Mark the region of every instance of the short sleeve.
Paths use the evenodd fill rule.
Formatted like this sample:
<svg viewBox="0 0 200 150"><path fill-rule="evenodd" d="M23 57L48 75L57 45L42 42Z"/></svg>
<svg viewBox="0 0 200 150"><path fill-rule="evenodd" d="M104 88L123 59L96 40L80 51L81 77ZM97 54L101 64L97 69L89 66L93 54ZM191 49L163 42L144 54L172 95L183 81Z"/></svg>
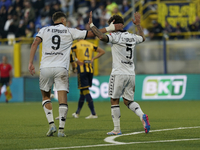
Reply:
<svg viewBox="0 0 200 150"><path fill-rule="evenodd" d="M74 53L76 51L77 47L75 44L73 45L72 45L71 49Z"/></svg>
<svg viewBox="0 0 200 150"><path fill-rule="evenodd" d="M114 43L115 37L115 35L111 33L107 35L107 36L109 40L108 42L110 43Z"/></svg>
<svg viewBox="0 0 200 150"><path fill-rule="evenodd" d="M74 62L74 58L71 50L70 52L70 63Z"/></svg>
<svg viewBox="0 0 200 150"><path fill-rule="evenodd" d="M42 40L43 40L43 36L44 28L42 28L42 30L41 28L36 36L37 37L38 37Z"/></svg>
<svg viewBox="0 0 200 150"><path fill-rule="evenodd" d="M144 42L143 41L143 37L138 35L135 35L136 43L137 44Z"/></svg>
<svg viewBox="0 0 200 150"><path fill-rule="evenodd" d="M93 46L94 51L96 51L98 47L94 45Z"/></svg>
<svg viewBox="0 0 200 150"><path fill-rule="evenodd" d="M70 32L73 38L73 40L80 39L86 39L87 33L89 31L85 30L80 30L73 28L69 28L69 32Z"/></svg>

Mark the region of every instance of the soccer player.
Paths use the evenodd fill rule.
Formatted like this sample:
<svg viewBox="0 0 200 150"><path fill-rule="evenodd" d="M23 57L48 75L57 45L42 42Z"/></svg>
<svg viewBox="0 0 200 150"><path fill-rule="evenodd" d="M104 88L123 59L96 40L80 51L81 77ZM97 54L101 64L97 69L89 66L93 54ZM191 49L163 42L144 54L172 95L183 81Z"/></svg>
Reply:
<svg viewBox="0 0 200 150"><path fill-rule="evenodd" d="M140 24L140 14L136 12L134 15L135 16L135 20L132 19L132 21L136 26L140 35L132 34L123 30L116 31L111 33L107 35L103 34L92 22L92 12L90 12L90 16L89 21L90 27L93 32L99 39L103 41L112 43L111 51L112 51L113 64L112 71L110 76L109 85L109 96L111 99L111 113L114 125L114 130L106 134L111 135L118 135L122 134L120 127L120 111L119 100L122 95L124 104L136 114L140 119L142 121L145 133L148 133L150 129L150 123L149 125L148 115L144 114L139 104L132 99L134 99L135 85L135 73L134 68L135 68L133 60L134 52L134 48L136 44L140 43L145 41L145 37ZM124 21L121 16L115 15L110 18L108 22L109 24L113 22L116 23L120 23L124 24Z"/></svg>
<svg viewBox="0 0 200 150"><path fill-rule="evenodd" d="M75 54L75 60L77 63L77 69L78 85L78 89L80 89L80 97L79 99L77 111L71 115L75 118L78 118L81 110L84 103L85 98L86 99L88 106L91 112L91 114L85 119L89 119L98 118L95 111L92 97L91 97L89 89L92 85L93 73L93 69L92 64L94 60L102 56L105 52L104 50L85 40L80 40L72 46L72 50ZM93 52L98 52L98 54L92 58L93 54Z"/></svg>
<svg viewBox="0 0 200 150"><path fill-rule="evenodd" d="M7 104L8 102L12 97L11 92L9 86L11 84L12 80L12 66L9 64L6 56L3 56L2 59L2 63L0 65L0 97L2 93L1 94L1 89L3 85L7 85L6 86L7 91L5 92L6 100L5 100ZM10 95L7 95L8 94Z"/></svg>
<svg viewBox="0 0 200 150"><path fill-rule="evenodd" d="M66 27L67 20L65 14L61 12L57 12L53 14L52 18L54 25L42 28L37 34L35 39L32 44L30 54L29 64L28 69L32 76L35 72L35 68L33 64L33 61L35 53L39 44L42 42L42 59L40 65L40 73L39 82L42 95L42 105L48 121L49 125L49 129L46 136L51 136L57 131L56 127L54 123L52 108L51 99L50 101L51 88L54 82L56 88L58 92L59 110L59 124L58 137L64 137L66 136L64 132L65 123L68 109L67 100L67 93L69 92L68 83L68 73L70 58L70 53L73 40L79 39L83 39L87 37L92 37L95 35L90 31L84 30L82 31L77 29L71 28ZM102 32L112 31L120 29L124 25L120 24L116 25L113 24L105 28L101 29Z"/></svg>

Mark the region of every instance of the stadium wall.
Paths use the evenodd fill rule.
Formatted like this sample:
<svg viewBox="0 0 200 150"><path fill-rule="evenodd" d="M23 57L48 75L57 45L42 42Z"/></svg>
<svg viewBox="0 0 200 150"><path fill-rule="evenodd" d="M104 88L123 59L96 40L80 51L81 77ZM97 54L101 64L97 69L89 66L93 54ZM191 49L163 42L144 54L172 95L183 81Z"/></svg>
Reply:
<svg viewBox="0 0 200 150"><path fill-rule="evenodd" d="M136 90L134 98L137 101L168 100L200 100L199 94L200 92L200 74L181 74L177 75L173 74L169 75L136 75ZM9 102L30 102L41 101L42 97L39 87L39 77L32 78L28 77L23 78L13 78L12 85L10 86L12 93L13 97ZM93 85L90 89L92 97L93 97L94 101L109 101L108 92L108 86L109 76L95 76L93 79ZM78 101L79 97L79 91L77 88L77 77L70 77L69 81L70 87L70 92L68 95L68 101ZM0 102L5 102L5 97L3 93L0 98ZM54 101L57 101L57 93L52 91L55 96Z"/></svg>

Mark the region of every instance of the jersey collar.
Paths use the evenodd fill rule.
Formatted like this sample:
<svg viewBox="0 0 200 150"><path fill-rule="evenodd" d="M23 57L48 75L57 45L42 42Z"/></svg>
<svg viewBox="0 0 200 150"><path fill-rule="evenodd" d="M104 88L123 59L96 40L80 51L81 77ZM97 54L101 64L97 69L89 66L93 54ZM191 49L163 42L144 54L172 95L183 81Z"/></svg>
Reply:
<svg viewBox="0 0 200 150"><path fill-rule="evenodd" d="M127 32L127 30L119 30L119 32Z"/></svg>
<svg viewBox="0 0 200 150"><path fill-rule="evenodd" d="M63 23L55 23L54 26L57 25L61 24Z"/></svg>

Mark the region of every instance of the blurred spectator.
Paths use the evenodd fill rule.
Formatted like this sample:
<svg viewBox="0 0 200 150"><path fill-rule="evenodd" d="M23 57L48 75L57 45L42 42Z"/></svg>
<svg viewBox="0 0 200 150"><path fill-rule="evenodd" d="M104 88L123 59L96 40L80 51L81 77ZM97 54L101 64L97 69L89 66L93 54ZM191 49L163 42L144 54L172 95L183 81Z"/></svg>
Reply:
<svg viewBox="0 0 200 150"><path fill-rule="evenodd" d="M32 0L32 5L34 9L36 17L37 16L39 16L40 12L41 9L44 8L44 0L34 0L33 2Z"/></svg>
<svg viewBox="0 0 200 150"><path fill-rule="evenodd" d="M33 35L34 39L35 38L39 31L41 27L40 25L36 25L35 33Z"/></svg>
<svg viewBox="0 0 200 150"><path fill-rule="evenodd" d="M122 5L122 9L121 10L122 14L125 14L131 7L132 6L128 4L128 0L123 0Z"/></svg>
<svg viewBox="0 0 200 150"><path fill-rule="evenodd" d="M195 22L188 26L189 30L189 31L194 32L198 32L200 28L200 21L198 15L195 20ZM197 37L199 36L193 35L191 36L193 37Z"/></svg>
<svg viewBox="0 0 200 150"><path fill-rule="evenodd" d="M120 12L118 7L114 7L113 12L112 10L112 15L119 15L119 16L123 17L122 13Z"/></svg>
<svg viewBox="0 0 200 150"><path fill-rule="evenodd" d="M163 32L163 27L155 20L152 21L153 25L153 27L154 28L150 29L149 35L151 40L158 40L162 39L162 36L159 36L158 34Z"/></svg>
<svg viewBox="0 0 200 150"><path fill-rule="evenodd" d="M78 14L77 23L77 27L76 28L81 30L85 29L84 23L83 19L82 14Z"/></svg>
<svg viewBox="0 0 200 150"><path fill-rule="evenodd" d="M50 16L51 16L56 12L62 11L60 7L60 3L59 3L55 1L54 3L53 1L53 5L52 8L50 12Z"/></svg>
<svg viewBox="0 0 200 150"><path fill-rule="evenodd" d="M100 22L100 15L101 15L99 11L98 6L96 2L96 0L91 0L90 3L89 11L92 11L93 13L93 22L96 26L98 29Z"/></svg>
<svg viewBox="0 0 200 150"><path fill-rule="evenodd" d="M176 35L175 38L180 39L184 39L184 35L181 34L184 32L186 32L186 29L181 27L180 23L177 23L177 25L174 32L176 32L177 37Z"/></svg>
<svg viewBox="0 0 200 150"><path fill-rule="evenodd" d="M25 33L26 25L24 24L24 20L20 20L19 25L16 32L16 37L25 37Z"/></svg>
<svg viewBox="0 0 200 150"><path fill-rule="evenodd" d="M27 38L31 38L33 35L32 30L31 32L30 28L26 28L25 31L25 37Z"/></svg>
<svg viewBox="0 0 200 150"><path fill-rule="evenodd" d="M51 25L51 21L50 17L47 17L41 16L40 22L42 27L48 26Z"/></svg>
<svg viewBox="0 0 200 150"><path fill-rule="evenodd" d="M0 38L6 38L6 32L4 31L4 27L5 23L7 20L7 11L5 6L2 6L0 9Z"/></svg>
<svg viewBox="0 0 200 150"><path fill-rule="evenodd" d="M21 20L23 17L22 8L19 4L17 7L16 5L15 12Z"/></svg>
<svg viewBox="0 0 200 150"><path fill-rule="evenodd" d="M11 5L10 5L7 12L8 14L13 15L15 12L15 10L13 6Z"/></svg>
<svg viewBox="0 0 200 150"><path fill-rule="evenodd" d="M74 4L74 0L60 0L61 4L61 8L63 12L67 14L67 16L72 16L73 14Z"/></svg>
<svg viewBox="0 0 200 150"><path fill-rule="evenodd" d="M60 7L60 3L56 1L54 1L52 5L52 7L50 11L50 16L51 16L56 12L62 11ZM51 24L53 24L53 21L51 19Z"/></svg>
<svg viewBox="0 0 200 150"><path fill-rule="evenodd" d="M165 33L166 38L172 39L174 37L170 36L170 32L171 34L174 30L174 29L166 20L165 23L165 27L163 31L164 35Z"/></svg>
<svg viewBox="0 0 200 150"><path fill-rule="evenodd" d="M16 9L16 7L20 7L22 10L24 8L23 4L23 0L15 0L13 3L14 9Z"/></svg>
<svg viewBox="0 0 200 150"><path fill-rule="evenodd" d="M9 33L13 33L16 34L16 29L18 28L20 19L19 18L17 14L14 14L13 16L13 20L11 24L10 25L8 33L9 31ZM16 35L15 34L15 36L16 36Z"/></svg>
<svg viewBox="0 0 200 150"><path fill-rule="evenodd" d="M34 35L35 31L35 25L33 21L32 21L28 24L27 28L29 28L29 30L30 30L32 34L31 37Z"/></svg>
<svg viewBox="0 0 200 150"><path fill-rule="evenodd" d="M6 6L5 7L7 11L9 7L12 3L12 0L0 0L0 9L2 6Z"/></svg>
<svg viewBox="0 0 200 150"><path fill-rule="evenodd" d="M88 22L90 12L89 8L86 12L86 16L83 20L84 24L86 25Z"/></svg>
<svg viewBox="0 0 200 150"><path fill-rule="evenodd" d="M111 2L111 0L107 0L107 6L106 7L107 13L111 15L115 7L119 7L118 6L115 2Z"/></svg>
<svg viewBox="0 0 200 150"><path fill-rule="evenodd" d="M7 20L4 26L4 31L6 31L8 33L9 28L11 24L13 21L12 15L9 14L7 17Z"/></svg>
<svg viewBox="0 0 200 150"><path fill-rule="evenodd" d="M41 9L40 15L43 17L49 17L50 19L51 15L51 12L50 3L45 3L45 5L43 9Z"/></svg>
<svg viewBox="0 0 200 150"><path fill-rule="evenodd" d="M99 29L107 27L107 23L106 20L102 19L101 18L100 23Z"/></svg>
<svg viewBox="0 0 200 150"><path fill-rule="evenodd" d="M67 21L67 25L65 25L69 28L72 28L73 26L71 21Z"/></svg>
<svg viewBox="0 0 200 150"><path fill-rule="evenodd" d="M32 7L30 2L29 1L25 1L24 4L25 8L24 9L24 20L25 22L23 23L27 24L31 21L35 21L35 12L33 7Z"/></svg>

